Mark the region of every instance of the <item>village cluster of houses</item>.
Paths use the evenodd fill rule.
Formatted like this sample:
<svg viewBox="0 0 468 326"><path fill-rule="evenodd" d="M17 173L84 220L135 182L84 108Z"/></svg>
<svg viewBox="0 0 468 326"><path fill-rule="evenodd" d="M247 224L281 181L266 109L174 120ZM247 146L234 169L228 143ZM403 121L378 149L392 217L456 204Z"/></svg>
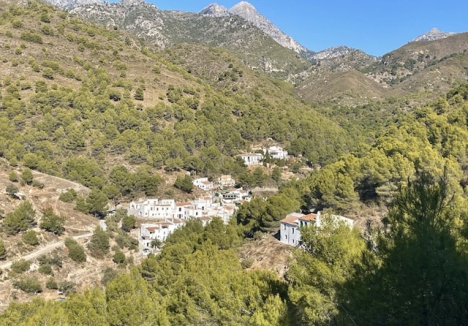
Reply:
<svg viewBox="0 0 468 326"><path fill-rule="evenodd" d="M289 213L280 223L280 241L286 244L297 246L301 245L301 233L300 229L303 227L312 225L320 227L322 223L322 215L320 211L316 214ZM330 214L329 216L332 221L343 223L351 228L353 227L354 223L352 219L337 215Z"/></svg>
<svg viewBox="0 0 468 326"><path fill-rule="evenodd" d="M149 199L136 201L132 201L129 205L128 214L143 219L155 220L150 222L141 224L138 238L141 245L145 248L150 248L152 240L165 241L169 235L182 226L190 219L199 219L204 226L211 221L213 217L220 217L226 224L235 212L239 204L245 201L250 201L250 196L245 190L239 189L222 191L219 197L215 198L208 196L203 197L187 202L177 202L173 199Z"/></svg>
<svg viewBox="0 0 468 326"><path fill-rule="evenodd" d="M230 188L234 187L236 183L234 179L229 175L222 175L221 177L217 178L215 182L211 182L207 177L199 178L193 180L193 185L205 191L212 191L218 189L223 189Z"/></svg>
<svg viewBox="0 0 468 326"><path fill-rule="evenodd" d="M268 153L269 156L274 159L284 160L289 157L288 152L279 146L271 146L267 148L262 148L263 153L245 153L239 155L247 166L254 166L262 164L266 154Z"/></svg>

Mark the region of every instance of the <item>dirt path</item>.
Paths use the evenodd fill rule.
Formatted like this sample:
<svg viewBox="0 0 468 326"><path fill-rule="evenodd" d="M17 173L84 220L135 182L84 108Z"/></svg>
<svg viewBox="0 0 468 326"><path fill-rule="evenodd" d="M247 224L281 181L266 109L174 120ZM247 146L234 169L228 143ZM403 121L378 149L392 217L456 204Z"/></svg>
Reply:
<svg viewBox="0 0 468 326"><path fill-rule="evenodd" d="M31 253L16 259L15 260L21 259L30 260L38 257L64 245L64 240L61 240L50 244ZM5 269L10 268L13 261L8 261L1 264L0 265L0 269ZM72 238L76 240L89 237L94 233L87 233L85 234L84 234L72 237Z"/></svg>

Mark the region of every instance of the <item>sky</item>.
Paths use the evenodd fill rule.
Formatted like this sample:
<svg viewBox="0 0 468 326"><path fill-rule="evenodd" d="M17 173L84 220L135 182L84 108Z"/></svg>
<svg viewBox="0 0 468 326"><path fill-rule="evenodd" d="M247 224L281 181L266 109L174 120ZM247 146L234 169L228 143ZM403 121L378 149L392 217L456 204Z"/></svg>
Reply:
<svg viewBox="0 0 468 326"><path fill-rule="evenodd" d="M468 31L468 0L392 0L388 1L350 0L291 0L287 1L269 0L249 0L259 13L266 17L282 31L310 50L318 52L333 46L344 45L359 49L371 55L380 56L404 45L413 39L435 27L444 32L463 32ZM179 10L193 12L198 12L215 1L220 5L230 8L241 0L145 0L164 10Z"/></svg>

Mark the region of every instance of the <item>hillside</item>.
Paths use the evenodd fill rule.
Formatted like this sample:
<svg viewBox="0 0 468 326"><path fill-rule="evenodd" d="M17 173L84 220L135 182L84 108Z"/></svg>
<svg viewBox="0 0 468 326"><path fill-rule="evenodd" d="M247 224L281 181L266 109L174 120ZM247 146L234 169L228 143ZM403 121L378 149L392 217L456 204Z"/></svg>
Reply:
<svg viewBox="0 0 468 326"><path fill-rule="evenodd" d="M180 43L197 43L226 49L234 53L248 66L252 69L265 72L272 76L285 79L292 75L298 74L309 67L310 63L293 51L282 46L258 28L251 23L236 15L224 16L216 16L176 11L163 11L152 5L142 2L123 1L116 3L98 3L77 7L71 11L72 13L112 28L119 28L127 31L162 49Z"/></svg>

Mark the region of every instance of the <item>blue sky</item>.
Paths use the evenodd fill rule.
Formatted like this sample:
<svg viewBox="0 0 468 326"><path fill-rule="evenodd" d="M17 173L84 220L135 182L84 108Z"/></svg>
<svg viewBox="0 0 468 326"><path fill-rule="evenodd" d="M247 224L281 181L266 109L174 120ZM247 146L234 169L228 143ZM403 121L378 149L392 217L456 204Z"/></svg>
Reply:
<svg viewBox="0 0 468 326"><path fill-rule="evenodd" d="M468 31L468 0L425 0L404 0L381 1L357 0L353 1L345 0L292 0L286 1L250 0L249 2L256 7L257 11L271 21L279 28L304 46L314 51L320 51L332 46L345 45L363 50L369 54L380 56L405 44L411 40L435 27L443 31L460 32ZM211 3L215 2L229 9L241 0L146 0L161 9L168 10L178 10L198 12Z"/></svg>

